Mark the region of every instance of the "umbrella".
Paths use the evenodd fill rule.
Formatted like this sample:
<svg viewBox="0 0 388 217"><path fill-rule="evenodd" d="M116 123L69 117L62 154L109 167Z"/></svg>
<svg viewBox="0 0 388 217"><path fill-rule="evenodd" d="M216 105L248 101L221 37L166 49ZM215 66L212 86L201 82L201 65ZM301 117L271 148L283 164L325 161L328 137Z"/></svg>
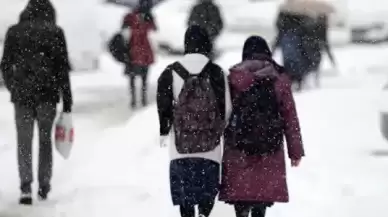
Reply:
<svg viewBox="0 0 388 217"><path fill-rule="evenodd" d="M106 0L106 3L109 3L118 5L127 7L132 8L136 7L139 3L139 1L142 1L150 7L150 8L161 2L165 1L163 0Z"/></svg>
<svg viewBox="0 0 388 217"><path fill-rule="evenodd" d="M322 0L288 0L288 1L281 5L280 8L281 11L286 12L300 14L311 16L327 15L335 12L335 9L332 4L329 3Z"/></svg>

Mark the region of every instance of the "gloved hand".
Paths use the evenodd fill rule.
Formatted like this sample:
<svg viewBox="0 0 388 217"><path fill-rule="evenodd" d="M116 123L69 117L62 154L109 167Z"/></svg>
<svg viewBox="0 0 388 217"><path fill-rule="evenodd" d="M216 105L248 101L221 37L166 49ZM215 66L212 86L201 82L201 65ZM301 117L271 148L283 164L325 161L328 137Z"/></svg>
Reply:
<svg viewBox="0 0 388 217"><path fill-rule="evenodd" d="M294 167L299 167L301 160L302 159L291 159L291 166Z"/></svg>
<svg viewBox="0 0 388 217"><path fill-rule="evenodd" d="M168 135L162 136L161 134L160 139L160 147L163 148L167 146L167 144L169 137Z"/></svg>
<svg viewBox="0 0 388 217"><path fill-rule="evenodd" d="M68 103L64 103L63 106L63 112L66 113L71 113L72 111L72 105Z"/></svg>

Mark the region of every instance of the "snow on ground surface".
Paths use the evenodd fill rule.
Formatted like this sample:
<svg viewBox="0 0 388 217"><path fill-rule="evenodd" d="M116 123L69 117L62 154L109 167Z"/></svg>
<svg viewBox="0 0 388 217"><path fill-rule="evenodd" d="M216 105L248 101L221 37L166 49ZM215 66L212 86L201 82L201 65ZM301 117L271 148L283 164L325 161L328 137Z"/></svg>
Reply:
<svg viewBox="0 0 388 217"><path fill-rule="evenodd" d="M158 139L158 122L155 104L135 112L128 109L127 82L121 74L122 68L112 62L110 58L104 56L102 71L91 74L75 74L72 78L75 99L74 118L76 129L76 140L71 158L67 161L62 160L55 152L55 163L52 195L50 201L28 208L16 205L18 194L18 183L16 165L16 149L12 107L7 101L8 93L0 92L2 114L0 118L1 124L0 137L4 142L0 147L0 216L64 217L92 216L96 217L137 215L170 217L179 215L177 209L172 207L169 194L168 175L168 150L159 148ZM378 47L353 47L335 48L335 54L338 59L338 71L333 71L326 61L324 65L322 89L310 89L295 95L301 122L307 157L303 161L300 168L288 170L288 178L291 200L290 204L278 204L269 210L268 216L284 217L288 216L317 217L325 216L340 217L385 216L385 203L388 199L388 175L384 172L388 166L388 144L380 135L378 125L378 107L381 87L385 83L388 64L385 60L388 46ZM150 80L154 95L156 80L162 69L175 58L159 57L158 62L152 69ZM218 61L225 69L240 59L240 51L233 50L224 54ZM235 216L231 207L218 202L212 216Z"/></svg>
<svg viewBox="0 0 388 217"><path fill-rule="evenodd" d="M76 139L71 158L66 162L55 152L53 190L49 201L40 203L32 207L22 207L16 204L19 195L16 159L16 147L12 105L8 101L9 96L6 91L0 90L0 196L0 217L66 217L147 216L178 217L178 210L171 205L168 182L168 150L159 148L158 139L158 121L155 103L156 81L163 68L177 58L158 56L156 64L151 68L150 81L150 106L136 111L128 110L128 82L122 74L123 68L112 62L110 57L102 55L100 70L89 73L74 73L72 77L75 104L73 110L73 116L76 129ZM333 49L338 63L338 69L332 70L326 59L324 64L322 88L309 90L295 94L299 114L301 122L307 157L303 161L300 168L288 170L288 178L291 200L290 204L278 204L269 210L268 217L327 217L386 217L385 201L388 201L388 174L384 172L388 166L388 142L384 141L379 131L379 109L381 89L386 82L388 45L375 47L367 46L347 46ZM241 49L244 39L251 33L225 34L222 47L226 51L217 62L226 69L241 59ZM233 217L234 213L230 206L218 202L211 216L220 217ZM106 16L106 25L114 31L115 27L110 25L117 17ZM179 43L183 40L180 34L169 36ZM170 32L183 30L171 28Z"/></svg>

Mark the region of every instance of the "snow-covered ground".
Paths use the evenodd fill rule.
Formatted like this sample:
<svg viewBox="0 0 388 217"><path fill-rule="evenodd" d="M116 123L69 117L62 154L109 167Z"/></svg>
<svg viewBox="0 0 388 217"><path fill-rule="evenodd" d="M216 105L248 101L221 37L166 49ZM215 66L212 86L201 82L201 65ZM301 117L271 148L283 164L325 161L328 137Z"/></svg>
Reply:
<svg viewBox="0 0 388 217"><path fill-rule="evenodd" d="M78 74L73 76L75 102L74 117L76 129L76 140L71 158L66 162L55 153L55 169L51 199L47 202L28 208L16 205L18 194L18 184L16 164L16 149L12 107L7 101L8 93L0 92L2 114L0 118L1 124L0 137L2 141L0 151L0 216L63 217L94 216L94 217L139 215L148 216L178 216L178 210L171 205L169 198L168 171L168 157L166 149L161 149L158 144L158 121L155 104L136 112L128 110L127 88L125 79L121 74L122 68L113 63L109 57L104 57L102 71L91 74ZM327 62L324 67L323 85L321 89L313 89L295 95L301 122L307 155L299 169L288 169L291 203L277 205L270 209L268 216L339 217L385 216L385 203L388 199L388 175L384 172L388 166L388 145L379 134L378 111L380 89L385 82L388 65L385 60L388 47L351 47L334 49L339 62L338 71L331 70ZM218 62L226 69L240 59L240 52L236 49L224 54ZM153 87L160 72L173 58L159 57L158 62L152 69L150 81ZM233 210L228 206L218 202L212 216L233 216Z"/></svg>
<svg viewBox="0 0 388 217"><path fill-rule="evenodd" d="M17 205L19 193L16 160L16 147L12 105L8 101L8 92L0 90L0 195L0 217L104 217L145 216L178 217L178 210L171 205L169 192L168 173L168 150L159 148L158 135L158 121L155 103L155 83L163 68L177 58L158 56L156 64L151 68L150 81L150 93L151 105L143 110L131 111L128 107L128 82L122 74L123 68L116 64L107 55L102 55L100 69L91 73L75 73L72 77L73 89L75 101L73 115L76 131L76 139L71 158L65 161L55 152L53 190L49 201L37 204L32 207L24 207ZM388 66L387 59L388 45L378 47L364 46L347 46L333 49L339 66L334 71L326 60L323 69L322 87L295 94L307 155L300 168L288 170L288 178L291 200L290 204L278 204L269 210L268 217L287 217L291 216L306 217L386 217L385 204L388 199L388 175L385 171L388 166L388 142L384 141L379 131L379 111L381 88L386 83ZM240 60L242 43L249 33L225 34L223 47L225 52L217 62L225 69ZM234 213L230 206L218 202L211 216L218 217L233 217ZM105 24L99 21L99 25L109 27L113 32L116 27L111 24L118 16L105 16ZM179 34L169 36L179 43L183 40L179 32L184 32L182 27L174 30ZM169 28L164 25L159 28Z"/></svg>

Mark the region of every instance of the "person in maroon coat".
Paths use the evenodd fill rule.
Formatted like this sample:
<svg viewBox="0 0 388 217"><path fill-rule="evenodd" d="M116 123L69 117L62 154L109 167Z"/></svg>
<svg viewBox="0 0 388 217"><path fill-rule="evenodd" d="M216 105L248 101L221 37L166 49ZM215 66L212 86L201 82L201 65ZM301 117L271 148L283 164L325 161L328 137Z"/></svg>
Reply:
<svg viewBox="0 0 388 217"><path fill-rule="evenodd" d="M148 4L144 1L140 1L139 6L132 12L128 14L124 17L122 28L129 28L131 33L129 41L129 45L130 49L129 53L130 57L130 61L126 67L125 72L129 77L130 81L131 101L131 105L134 109L136 106L135 77L140 76L142 80L142 103L144 107L147 103L147 78L148 74L149 66L154 63L154 55L151 44L148 37L150 31L156 31L156 26Z"/></svg>
<svg viewBox="0 0 388 217"><path fill-rule="evenodd" d="M237 217L248 217L249 213L252 212L252 217L264 217L267 207L272 206L274 202L289 202L288 188L286 181L286 172L285 153L283 145L280 149L273 154L268 155L264 157L257 155L247 155L241 151L227 145L226 142L223 158L223 163L222 180L219 198L221 200L234 205ZM252 36L245 42L243 52L243 61L231 68L229 76L230 88L233 94L232 98L253 84L255 78L269 75L278 79L275 82L275 94L277 98L280 114L284 122L284 135L286 139L288 151L288 156L291 160L292 167L298 166L304 154L299 123L293 97L291 90L291 81L283 71L283 67L277 65L271 57L271 52L265 40L258 36Z"/></svg>

